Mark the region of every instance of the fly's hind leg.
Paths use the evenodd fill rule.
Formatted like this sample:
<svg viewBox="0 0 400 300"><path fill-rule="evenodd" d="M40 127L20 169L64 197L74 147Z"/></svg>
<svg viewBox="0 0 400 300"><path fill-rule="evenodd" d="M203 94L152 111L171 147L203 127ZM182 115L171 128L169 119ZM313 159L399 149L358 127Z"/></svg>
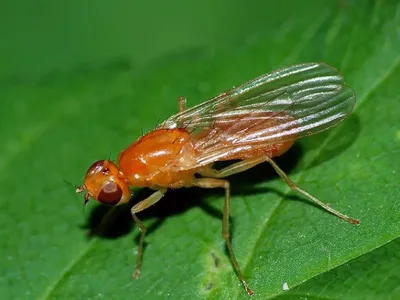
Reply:
<svg viewBox="0 0 400 300"><path fill-rule="evenodd" d="M291 189L296 191L300 193L316 204L334 215L352 224L358 225L360 222L359 220L351 218L347 216L332 208L326 204L322 202L315 197L309 193L302 189L288 177L284 171L269 157L268 156L266 160L267 160L271 165L277 173L285 182Z"/></svg>
<svg viewBox="0 0 400 300"><path fill-rule="evenodd" d="M178 109L179 113L185 111L186 109L186 98L184 97L179 97L178 100Z"/></svg>
<svg viewBox="0 0 400 300"><path fill-rule="evenodd" d="M242 172L247 170L263 162L267 161L268 160L264 157L258 157L256 158L246 159L233 164L227 167L220 170L216 170L210 167L207 167L200 171L199 172L200 175L209 177L218 178L222 178L230 176L234 174Z"/></svg>
<svg viewBox="0 0 400 300"><path fill-rule="evenodd" d="M230 200L230 186L228 181L220 179L210 178L198 178L194 180L192 185L203 188L225 188L225 197L223 213L223 219L222 234L225 241L235 270L240 280L249 296L251 296L254 294L247 284L241 271L235 255L233 249L230 239L229 222Z"/></svg>
<svg viewBox="0 0 400 300"><path fill-rule="evenodd" d="M210 167L205 168L199 172L200 175L205 176L216 178L221 178L229 176L237 173L242 172L255 166L256 165L265 161L268 161L277 173L285 182L290 188L300 193L319 206L340 218L350 223L357 225L360 223L359 220L351 218L345 215L325 204L309 193L302 189L287 176L285 172L268 156L248 159L235 163L221 170L216 170Z"/></svg>
<svg viewBox="0 0 400 300"><path fill-rule="evenodd" d="M139 228L141 232L138 248L137 266L133 275L133 279L137 279L139 276L142 262L143 246L145 236L147 228L140 220L135 214L153 205L161 199L167 190L168 189L162 189L157 191L152 194L147 198L141 201L135 205L131 208L131 214L135 222Z"/></svg>

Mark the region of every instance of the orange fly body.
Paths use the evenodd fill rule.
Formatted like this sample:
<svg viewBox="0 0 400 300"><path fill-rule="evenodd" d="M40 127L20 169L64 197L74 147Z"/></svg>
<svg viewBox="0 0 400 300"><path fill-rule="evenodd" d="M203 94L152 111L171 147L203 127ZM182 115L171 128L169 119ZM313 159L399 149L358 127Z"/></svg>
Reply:
<svg viewBox="0 0 400 300"><path fill-rule="evenodd" d="M349 217L330 207L296 185L279 167L272 158L281 155L289 149L297 139L320 132L338 124L350 114L355 104L355 93L346 85L341 74L335 69L323 63L305 63L284 68L261 76L209 100L191 108L186 108L186 99L179 98L179 112L162 123L154 130L143 136L120 153L117 164L109 160L100 160L92 164L86 174L83 185L77 188L76 192L85 192L85 204L92 198L104 204L113 206L128 202L131 197L130 187L147 187L154 190L153 194L132 207L131 214L141 231L138 249L137 265L133 277L138 279L141 267L143 244L146 228L137 216L137 213L153 205L163 197L167 190L184 187L225 188L222 232L235 270L248 295L254 294L245 280L235 256L230 240L229 228L230 188L229 182L223 178L246 170L267 161L278 174L289 186L331 213L352 224L359 224L358 220ZM212 168L215 161L240 160L220 170Z"/></svg>

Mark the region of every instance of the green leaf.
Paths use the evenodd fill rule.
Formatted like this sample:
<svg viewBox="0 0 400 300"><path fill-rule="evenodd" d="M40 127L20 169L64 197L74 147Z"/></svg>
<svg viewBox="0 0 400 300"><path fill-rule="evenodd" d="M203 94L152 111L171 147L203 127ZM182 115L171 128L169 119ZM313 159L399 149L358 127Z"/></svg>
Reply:
<svg viewBox="0 0 400 300"><path fill-rule="evenodd" d="M358 96L354 113L340 125L324 133L303 139L277 162L299 185L336 209L361 220L361 226L352 226L316 207L294 193L265 164L232 178L231 228L233 246L247 281L259 299L278 297L307 297L337 299L365 299L370 293L361 287L367 283L375 298L389 298L399 286L392 279L400 261L397 257L398 242L388 243L400 236L400 198L396 175L400 173L400 129L398 124L400 92L400 8L396 1L355 3L315 1L308 6L292 1L272 5L249 1L243 6L235 6L238 23L226 28L231 34L217 46L194 47L177 51L141 65L126 59L72 71L49 74L36 81L20 77L1 80L0 126L2 137L0 156L0 185L2 197L0 215L1 256L0 293L6 299L236 299L248 298L233 270L221 236L223 193L218 190L185 189L171 192L158 204L138 215L150 229L147 237L141 276L137 281L130 280L136 263L138 230L130 218L128 206L117 209L97 235L88 239L88 232L99 226L106 209L92 202L82 215L82 200L64 180L80 184L88 166L96 160L109 157L116 158L119 152L145 132L152 130L156 123L176 112L178 96L186 96L191 106L261 74L286 65L309 61L323 61L338 68ZM366 276L363 272L369 264L382 259L384 266ZM148 192L138 191L133 201L142 200ZM355 289L345 293L345 288L350 289L356 276ZM282 291L286 282L290 291ZM237 37L232 38L231 32L237 32Z"/></svg>
<svg viewBox="0 0 400 300"><path fill-rule="evenodd" d="M285 293L276 299L342 299L396 299L400 296L399 289L399 274L397 268L399 261L398 252L399 254L400 238L369 253L351 262L330 271L310 280L302 285Z"/></svg>

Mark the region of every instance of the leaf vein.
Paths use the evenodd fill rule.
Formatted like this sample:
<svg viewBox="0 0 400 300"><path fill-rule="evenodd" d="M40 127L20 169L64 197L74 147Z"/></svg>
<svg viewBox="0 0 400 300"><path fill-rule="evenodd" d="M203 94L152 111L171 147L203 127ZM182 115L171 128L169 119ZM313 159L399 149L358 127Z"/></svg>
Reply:
<svg viewBox="0 0 400 300"><path fill-rule="evenodd" d="M86 256L93 247L93 246L95 242L94 240L90 242L89 242L85 248L83 248L81 252L79 252L77 256L68 264L66 266L60 273L58 278L50 285L49 286L42 296L38 297L38 299L44 299L42 300L50 299L52 294L57 288L68 273L71 270Z"/></svg>

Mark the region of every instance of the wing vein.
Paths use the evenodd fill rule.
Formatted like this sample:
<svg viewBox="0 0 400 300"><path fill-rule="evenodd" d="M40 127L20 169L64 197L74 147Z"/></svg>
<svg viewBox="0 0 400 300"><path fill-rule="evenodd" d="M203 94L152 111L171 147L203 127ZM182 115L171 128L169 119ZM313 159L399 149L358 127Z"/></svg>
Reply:
<svg viewBox="0 0 400 300"><path fill-rule="evenodd" d="M284 143L325 130L335 125L347 117L353 109L355 102L355 96L353 92L345 83L341 74L335 69L323 63L305 63L284 68L260 76L198 105L172 116L161 124L161 128L173 128L182 127L187 129L193 137L197 163L189 165L172 162L170 167L180 171L203 166L219 160L238 159L244 159L249 151L267 154L270 149L279 143Z"/></svg>

